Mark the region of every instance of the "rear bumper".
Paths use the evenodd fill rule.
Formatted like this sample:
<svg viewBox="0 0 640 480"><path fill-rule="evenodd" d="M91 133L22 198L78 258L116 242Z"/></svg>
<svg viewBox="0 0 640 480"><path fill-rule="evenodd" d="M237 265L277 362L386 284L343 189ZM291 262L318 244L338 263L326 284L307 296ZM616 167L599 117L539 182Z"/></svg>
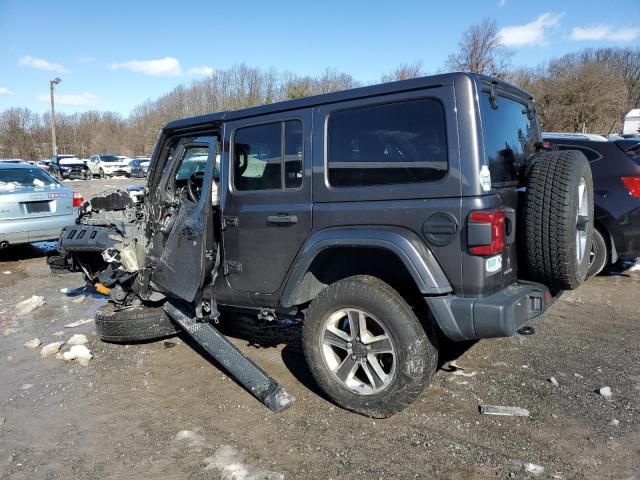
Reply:
<svg viewBox="0 0 640 480"><path fill-rule="evenodd" d="M18 244L49 240L57 240L62 229L70 224L74 223L77 216L76 209L74 209L74 214L68 215L59 215L27 219L6 220L0 221L0 242L7 242L10 244Z"/></svg>
<svg viewBox="0 0 640 480"><path fill-rule="evenodd" d="M447 337L455 341L460 341L484 338L511 336L527 321L544 313L552 303L552 298L548 288L544 285L532 282L519 281L489 296L471 298L452 295L437 297L424 297L439 326Z"/></svg>

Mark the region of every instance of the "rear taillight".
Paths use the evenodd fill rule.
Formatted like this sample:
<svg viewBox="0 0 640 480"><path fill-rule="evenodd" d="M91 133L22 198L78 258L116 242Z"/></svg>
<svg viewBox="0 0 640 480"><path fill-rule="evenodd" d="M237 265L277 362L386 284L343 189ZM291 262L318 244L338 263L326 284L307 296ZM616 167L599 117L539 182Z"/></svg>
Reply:
<svg viewBox="0 0 640 480"><path fill-rule="evenodd" d="M551 151L552 147L552 145L550 141L543 141L543 145L542 149L546 151Z"/></svg>
<svg viewBox="0 0 640 480"><path fill-rule="evenodd" d="M494 255L503 251L505 244L505 216L503 210L483 210L472 212L469 217L468 232L468 244L470 252L474 255Z"/></svg>
<svg viewBox="0 0 640 480"><path fill-rule="evenodd" d="M640 198L640 176L630 176L628 177L621 177L621 180L625 187L628 191L631 196L636 198Z"/></svg>
<svg viewBox="0 0 640 480"><path fill-rule="evenodd" d="M84 203L84 199L82 195L76 192L74 192L73 195L73 207L79 207Z"/></svg>

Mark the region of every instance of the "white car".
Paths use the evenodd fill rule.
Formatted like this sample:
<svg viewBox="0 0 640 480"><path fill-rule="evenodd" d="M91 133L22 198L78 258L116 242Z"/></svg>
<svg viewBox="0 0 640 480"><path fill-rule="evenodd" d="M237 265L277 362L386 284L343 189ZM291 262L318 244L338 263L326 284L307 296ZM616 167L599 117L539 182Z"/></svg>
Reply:
<svg viewBox="0 0 640 480"><path fill-rule="evenodd" d="M95 155L91 156L87 164L93 176L97 176L101 178L108 176L122 175L127 176L131 176L131 168L127 159L119 156L104 154L106 155Z"/></svg>

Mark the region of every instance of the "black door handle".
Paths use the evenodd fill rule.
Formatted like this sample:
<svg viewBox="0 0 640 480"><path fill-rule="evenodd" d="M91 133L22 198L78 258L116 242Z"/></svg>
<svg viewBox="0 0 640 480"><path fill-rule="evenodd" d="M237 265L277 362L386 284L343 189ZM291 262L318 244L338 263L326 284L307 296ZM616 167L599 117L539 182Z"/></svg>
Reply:
<svg viewBox="0 0 640 480"><path fill-rule="evenodd" d="M283 215L271 215L267 217L268 223L281 225L286 224L294 224L298 222L298 217L295 215L281 214Z"/></svg>

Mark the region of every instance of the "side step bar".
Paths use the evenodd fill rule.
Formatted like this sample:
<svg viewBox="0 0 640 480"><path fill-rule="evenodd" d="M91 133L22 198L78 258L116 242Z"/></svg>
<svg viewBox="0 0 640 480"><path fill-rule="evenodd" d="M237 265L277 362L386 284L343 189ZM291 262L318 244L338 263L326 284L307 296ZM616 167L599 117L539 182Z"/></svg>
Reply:
<svg viewBox="0 0 640 480"><path fill-rule="evenodd" d="M295 402L295 397L284 390L275 380L270 377L257 365L242 353L211 324L199 321L183 311L178 305L167 301L164 306L164 311L186 331L205 351L215 359L240 383L251 393L271 410L278 413L290 407Z"/></svg>

